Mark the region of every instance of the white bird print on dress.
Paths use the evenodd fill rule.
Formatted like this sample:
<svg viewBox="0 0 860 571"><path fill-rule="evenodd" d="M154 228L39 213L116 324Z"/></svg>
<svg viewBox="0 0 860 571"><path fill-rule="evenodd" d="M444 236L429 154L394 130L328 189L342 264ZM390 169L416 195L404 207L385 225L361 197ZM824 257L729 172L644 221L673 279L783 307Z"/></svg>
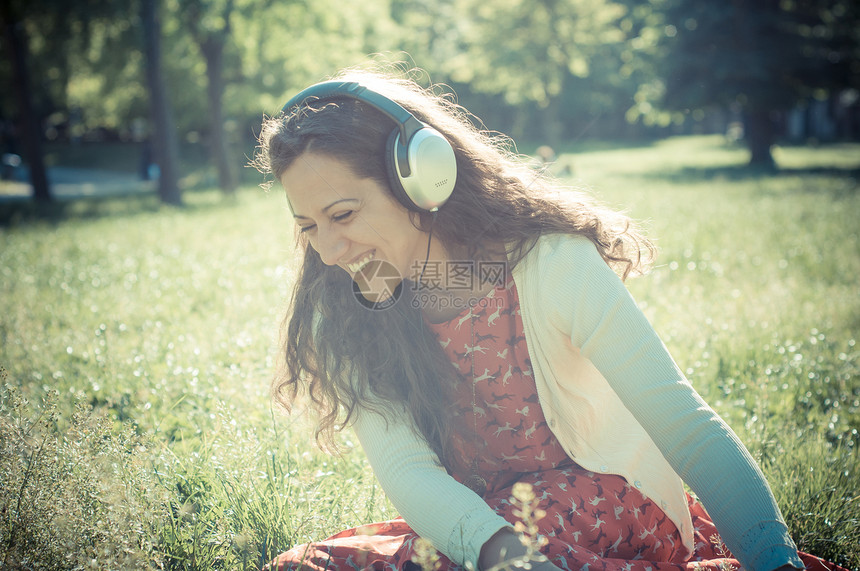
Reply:
<svg viewBox="0 0 860 571"><path fill-rule="evenodd" d="M473 347L469 347L468 344L464 344L465 353L464 356L467 356L474 352L485 353L487 350L487 348L479 345Z"/></svg>
<svg viewBox="0 0 860 571"><path fill-rule="evenodd" d="M617 540L609 547L610 551L614 553L618 551L618 548L623 539L623 534L620 530L619 532L619 536Z"/></svg>
<svg viewBox="0 0 860 571"><path fill-rule="evenodd" d="M506 422L505 426L500 427L495 431L494 436L499 437L502 432L508 431L512 431L516 430L512 427L511 428L510 422Z"/></svg>
<svg viewBox="0 0 860 571"><path fill-rule="evenodd" d="M455 326L455 330L459 330L463 323L472 317L472 315L471 310L469 313L459 320L458 321L457 325Z"/></svg>
<svg viewBox="0 0 860 571"><path fill-rule="evenodd" d="M486 367L484 372L481 376L474 378L474 382L476 383L482 381L490 379L493 379L494 377L493 375L489 374L489 369L487 368Z"/></svg>
<svg viewBox="0 0 860 571"><path fill-rule="evenodd" d="M597 507L600 502L605 501L606 501L606 497L600 497L596 496L587 502L591 505Z"/></svg>
<svg viewBox="0 0 860 571"><path fill-rule="evenodd" d="M652 527L651 529L644 529L644 530L639 536L639 540L643 540L649 536L653 536L657 528L657 523L655 523Z"/></svg>
<svg viewBox="0 0 860 571"><path fill-rule="evenodd" d="M509 368L507 372L505 374L502 379L502 384L506 387L508 383L513 373L512 374L513 365L509 363ZM505 352L507 352L507 349L505 349Z"/></svg>
<svg viewBox="0 0 860 571"><path fill-rule="evenodd" d="M673 534L668 534L667 533L666 538L672 547L674 548L676 543L674 537L671 535Z"/></svg>

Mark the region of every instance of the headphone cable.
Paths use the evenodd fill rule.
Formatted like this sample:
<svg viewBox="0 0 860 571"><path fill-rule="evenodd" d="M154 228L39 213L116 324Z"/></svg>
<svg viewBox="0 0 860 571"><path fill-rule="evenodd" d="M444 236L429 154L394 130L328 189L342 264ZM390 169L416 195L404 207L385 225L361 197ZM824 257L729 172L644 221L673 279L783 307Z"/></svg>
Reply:
<svg viewBox="0 0 860 571"><path fill-rule="evenodd" d="M432 211L432 216L430 228L428 235L427 249L424 263L422 269L418 278L418 283L416 284L416 288L419 289L421 288L421 281L424 275L429 259L430 249L433 232L434 227L436 219L437 211Z"/></svg>

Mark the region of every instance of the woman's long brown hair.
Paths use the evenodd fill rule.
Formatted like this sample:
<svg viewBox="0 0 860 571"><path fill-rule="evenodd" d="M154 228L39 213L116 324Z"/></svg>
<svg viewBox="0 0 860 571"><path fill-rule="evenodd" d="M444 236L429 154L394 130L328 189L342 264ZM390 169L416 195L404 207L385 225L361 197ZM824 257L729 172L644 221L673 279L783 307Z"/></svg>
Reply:
<svg viewBox="0 0 860 571"><path fill-rule="evenodd" d="M281 331L282 357L271 386L274 399L289 410L299 394L306 393L319 415L316 437L322 445L332 445L334 430L347 425L359 406L384 415L397 406L406 409L417 429L449 471L464 464L451 445L453 389L458 377L418 311L403 299L387 310L370 311L355 300L350 277L337 266L326 266L306 240L298 238L305 254ZM478 129L452 98L421 87L403 74L346 71L335 79L360 82L392 99L444 135L454 148L458 169L456 188L433 222L433 237L459 259L488 260L507 255L509 272L531 249L540 235L554 233L580 234L590 239L608 264L623 278L644 271L654 254L653 245L632 226L628 217L600 206L587 194L559 187L508 151L509 139ZM360 101L342 100L307 104L264 122L254 166L277 179L305 151L319 152L343 161L359 177L372 178L387 188L384 154L388 135L393 128L392 121ZM430 229L431 214L414 214L413 223L422 230Z"/></svg>

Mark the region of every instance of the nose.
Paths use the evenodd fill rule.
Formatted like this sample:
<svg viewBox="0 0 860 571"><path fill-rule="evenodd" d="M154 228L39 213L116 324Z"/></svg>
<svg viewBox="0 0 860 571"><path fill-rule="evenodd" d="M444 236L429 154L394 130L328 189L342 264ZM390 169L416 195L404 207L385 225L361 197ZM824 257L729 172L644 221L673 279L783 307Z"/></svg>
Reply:
<svg viewBox="0 0 860 571"><path fill-rule="evenodd" d="M326 229L318 228L317 235L312 245L318 252L323 262L327 265L336 265L341 259L348 248L348 241L339 229L335 226L328 226Z"/></svg>

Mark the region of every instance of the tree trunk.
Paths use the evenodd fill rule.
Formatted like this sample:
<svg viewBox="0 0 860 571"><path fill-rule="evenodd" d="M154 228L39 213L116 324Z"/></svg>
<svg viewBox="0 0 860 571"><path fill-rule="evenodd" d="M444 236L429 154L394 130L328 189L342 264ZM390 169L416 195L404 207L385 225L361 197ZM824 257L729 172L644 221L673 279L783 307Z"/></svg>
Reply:
<svg viewBox="0 0 860 571"><path fill-rule="evenodd" d="M206 62L207 80L207 95L209 111L210 141L210 156L218 171L219 185L223 192L230 194L234 193L236 189L236 183L231 166L224 129L223 108L222 102L224 86L223 73L223 61L224 41L222 37L215 38L210 37L201 47Z"/></svg>
<svg viewBox="0 0 860 571"><path fill-rule="evenodd" d="M141 0L141 15L144 39L144 49L151 115L154 127L153 143L156 161L159 166L160 172L158 183L158 190L161 201L167 204L182 205L182 198L178 183L177 169L178 155L178 146L170 102L168 98L163 74L160 42L161 28L158 16L158 0Z"/></svg>
<svg viewBox="0 0 860 571"><path fill-rule="evenodd" d="M18 131L23 141L24 159L28 165L35 201L48 204L52 199L43 158L41 121L32 105L34 99L29 77L28 56L29 44L22 22L17 21L12 11L11 3L4 0L0 0L0 22L5 48L11 59L13 71L13 85L19 113Z"/></svg>
<svg viewBox="0 0 860 571"><path fill-rule="evenodd" d="M752 107L747 109L744 114L744 134L750 154L749 165L757 168L774 169L776 165L771 152L771 148L776 138L775 126L772 120L768 109Z"/></svg>

